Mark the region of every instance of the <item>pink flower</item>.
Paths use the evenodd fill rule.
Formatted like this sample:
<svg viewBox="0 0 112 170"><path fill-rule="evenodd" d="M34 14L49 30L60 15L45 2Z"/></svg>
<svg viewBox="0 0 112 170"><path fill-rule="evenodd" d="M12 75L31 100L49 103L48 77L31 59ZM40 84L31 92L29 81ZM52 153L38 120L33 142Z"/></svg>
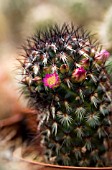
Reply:
<svg viewBox="0 0 112 170"><path fill-rule="evenodd" d="M86 70L82 67L75 69L72 74L72 79L77 82L79 82L83 81L86 77Z"/></svg>
<svg viewBox="0 0 112 170"><path fill-rule="evenodd" d="M55 72L51 74L46 74L44 78L43 79L44 86L48 86L49 88L53 88L58 87L60 83L60 79L57 73Z"/></svg>
<svg viewBox="0 0 112 170"><path fill-rule="evenodd" d="M108 59L110 55L110 53L104 49L102 51L95 56L95 61L99 64L106 62L107 58Z"/></svg>

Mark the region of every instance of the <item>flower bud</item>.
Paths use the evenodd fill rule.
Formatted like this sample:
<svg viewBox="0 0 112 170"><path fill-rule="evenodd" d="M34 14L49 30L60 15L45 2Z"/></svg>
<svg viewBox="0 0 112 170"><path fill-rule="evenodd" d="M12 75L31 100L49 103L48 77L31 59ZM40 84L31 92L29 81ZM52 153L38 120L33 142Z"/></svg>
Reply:
<svg viewBox="0 0 112 170"><path fill-rule="evenodd" d="M88 68L90 64L89 61L89 59L85 58L80 61L80 65L85 68Z"/></svg>
<svg viewBox="0 0 112 170"><path fill-rule="evenodd" d="M107 58L108 59L110 55L110 53L104 49L100 52L101 53L96 54L95 59L95 61L99 64L106 62Z"/></svg>
<svg viewBox="0 0 112 170"><path fill-rule="evenodd" d="M51 70L50 67L43 67L43 71L45 74L50 73Z"/></svg>
<svg viewBox="0 0 112 170"><path fill-rule="evenodd" d="M65 73L69 71L69 66L67 64L63 64L62 66L61 64L60 71L61 73Z"/></svg>
<svg viewBox="0 0 112 170"><path fill-rule="evenodd" d="M72 79L77 82L82 82L86 77L86 72L84 68L82 67L75 69L72 74Z"/></svg>
<svg viewBox="0 0 112 170"><path fill-rule="evenodd" d="M37 75L34 79L33 77L33 82L36 82L38 84L42 83L42 78L38 76Z"/></svg>

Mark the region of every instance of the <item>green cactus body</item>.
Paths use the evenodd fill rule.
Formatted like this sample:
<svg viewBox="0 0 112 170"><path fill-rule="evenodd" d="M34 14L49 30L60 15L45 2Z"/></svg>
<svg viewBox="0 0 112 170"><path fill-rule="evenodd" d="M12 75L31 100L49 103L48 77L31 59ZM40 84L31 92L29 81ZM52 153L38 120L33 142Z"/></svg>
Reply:
<svg viewBox="0 0 112 170"><path fill-rule="evenodd" d="M23 62L21 62L22 68L22 83L25 87L23 91L27 94L31 102L34 101L34 107L40 111L38 118L39 123L38 125L38 129L42 135L41 140L41 144L44 148L44 152L47 162L55 164L73 166L109 166L109 161L106 159L105 154L108 148L105 144L109 138L108 127L111 126L111 121L109 117L111 113L110 108L112 101L111 102L112 92L111 85L105 67L105 62L109 56L109 53L105 50L101 50L100 46L95 43L91 36L81 28L75 29L73 25L69 27L65 24L60 28L57 26L51 27L46 31L38 32L28 43L26 47L24 47L25 53Z"/></svg>

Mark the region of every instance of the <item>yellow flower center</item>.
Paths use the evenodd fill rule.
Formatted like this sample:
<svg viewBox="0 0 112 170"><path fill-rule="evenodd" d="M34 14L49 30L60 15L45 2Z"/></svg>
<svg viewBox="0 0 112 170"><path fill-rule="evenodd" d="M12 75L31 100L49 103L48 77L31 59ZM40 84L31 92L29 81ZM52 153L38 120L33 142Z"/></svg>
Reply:
<svg viewBox="0 0 112 170"><path fill-rule="evenodd" d="M56 80L56 77L55 76L51 76L53 77L49 77L47 80L47 82L50 86L51 85L55 84Z"/></svg>

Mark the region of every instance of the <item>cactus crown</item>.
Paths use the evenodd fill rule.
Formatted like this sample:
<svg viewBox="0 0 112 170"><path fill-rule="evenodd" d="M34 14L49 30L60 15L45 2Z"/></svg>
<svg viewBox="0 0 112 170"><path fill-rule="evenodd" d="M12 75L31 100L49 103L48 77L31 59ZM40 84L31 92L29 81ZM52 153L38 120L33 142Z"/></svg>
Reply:
<svg viewBox="0 0 112 170"><path fill-rule="evenodd" d="M111 85L105 67L105 63L109 56L109 53L105 50L101 50L101 47L94 41L92 36L82 28L76 28L72 25L68 26L65 24L60 28L56 25L44 31L41 31L28 40L27 46L23 47L25 52L23 60L21 61L22 69L22 78L21 83L24 85L23 92L27 94L31 101L34 101L34 107L40 111L38 118L39 121L38 128L42 134L41 143L45 149L45 155L48 162L61 165L80 166L109 166L109 162L104 155L104 154L108 149L104 143L108 141L109 135L108 130L108 126L111 126L111 121L109 117L111 113L110 109L112 93L111 92Z"/></svg>

